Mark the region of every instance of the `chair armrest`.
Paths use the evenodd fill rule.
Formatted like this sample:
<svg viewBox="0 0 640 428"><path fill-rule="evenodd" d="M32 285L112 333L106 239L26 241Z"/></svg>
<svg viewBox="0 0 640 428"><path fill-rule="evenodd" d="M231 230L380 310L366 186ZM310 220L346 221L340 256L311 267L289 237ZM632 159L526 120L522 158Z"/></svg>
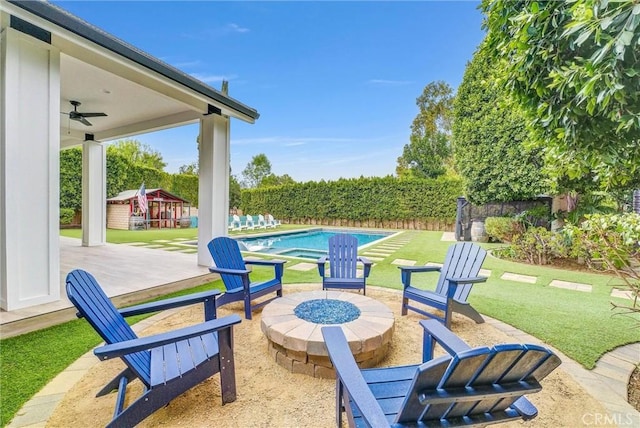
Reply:
<svg viewBox="0 0 640 428"><path fill-rule="evenodd" d="M328 353L336 371L336 375L341 385L347 392L352 401L362 415L369 427L388 427L389 423L383 411L363 377L360 370L355 361L345 336L341 327L322 327L322 333ZM345 406L350 403L344 403ZM337 411L341 411L338 407ZM340 393L338 389L337 394Z"/></svg>
<svg viewBox="0 0 640 428"><path fill-rule="evenodd" d="M363 275L365 279L369 276L372 264L372 263L367 257L363 256L358 256L357 259L358 261L362 262L364 266L364 270Z"/></svg>
<svg viewBox="0 0 640 428"><path fill-rule="evenodd" d="M94 350L94 354L101 360L105 360L155 348L168 344L214 332L228 328L241 322L240 317L235 314L221 318L209 321L196 325L172 331L151 336L134 339L103 346Z"/></svg>
<svg viewBox="0 0 640 428"><path fill-rule="evenodd" d="M458 283L475 283L486 282L488 278L486 277L480 276L478 277L446 277L446 278L449 282Z"/></svg>
<svg viewBox="0 0 640 428"><path fill-rule="evenodd" d="M257 265L266 266L273 266L275 271L275 279L281 279L283 275L283 265L288 261L282 260L274 259L272 260L245 260L245 264Z"/></svg>
<svg viewBox="0 0 640 428"><path fill-rule="evenodd" d="M433 359L433 355L434 347L436 342L442 346L450 355L454 355L460 352L470 349L471 347L437 320L433 319L428 320L421 320L420 324L424 330L423 335L423 362L429 361Z"/></svg>
<svg viewBox="0 0 640 428"><path fill-rule="evenodd" d="M325 265L327 261L328 257L327 255L320 257L317 261L319 275L323 278L325 277Z"/></svg>
<svg viewBox="0 0 640 428"><path fill-rule="evenodd" d="M410 286L411 280L411 273L416 272L437 272L441 271L441 268L437 266L397 266L401 271L401 278L403 285L405 289Z"/></svg>
<svg viewBox="0 0 640 428"><path fill-rule="evenodd" d="M278 259L270 260L261 260L247 259L249 260L244 260L245 264L259 265L272 266L281 265L287 262L286 260L276 260Z"/></svg>
<svg viewBox="0 0 640 428"><path fill-rule="evenodd" d="M219 295L221 291L215 290L211 290L203 292L191 294L163 300L133 306L125 308L119 309L120 314L125 317L148 313L190 305L215 299L215 296Z"/></svg>
<svg viewBox="0 0 640 428"><path fill-rule="evenodd" d="M243 269L230 269L213 267L209 267L209 271L213 273L226 274L233 275L237 275L241 276L248 275L251 271L246 269L242 270Z"/></svg>

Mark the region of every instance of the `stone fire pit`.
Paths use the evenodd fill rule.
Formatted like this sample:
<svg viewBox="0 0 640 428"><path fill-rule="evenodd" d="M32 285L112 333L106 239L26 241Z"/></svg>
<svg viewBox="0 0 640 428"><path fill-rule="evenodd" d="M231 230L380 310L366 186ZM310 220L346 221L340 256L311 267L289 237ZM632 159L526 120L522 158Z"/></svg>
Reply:
<svg viewBox="0 0 640 428"><path fill-rule="evenodd" d="M320 378L334 378L335 374L326 350L320 328L329 325L341 325L356 361L361 368L372 367L379 363L386 355L393 335L394 323L393 312L385 305L375 300L353 292L325 291L320 290L290 294L275 300L263 308L261 319L261 327L269 342L269 351L278 364L295 373L301 373Z"/></svg>

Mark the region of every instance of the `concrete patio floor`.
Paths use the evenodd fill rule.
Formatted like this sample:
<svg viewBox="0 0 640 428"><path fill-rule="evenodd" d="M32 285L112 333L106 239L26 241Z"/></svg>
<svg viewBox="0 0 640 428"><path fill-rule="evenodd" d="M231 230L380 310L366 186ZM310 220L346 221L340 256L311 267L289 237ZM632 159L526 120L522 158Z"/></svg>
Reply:
<svg viewBox="0 0 640 428"><path fill-rule="evenodd" d="M59 301L13 311L0 311L0 337L5 338L75 319L75 311L70 301L66 298L65 279L69 271L78 268L86 270L94 275L105 291L117 306L155 297L183 288L196 286L211 281L218 277L208 272L206 267L198 266L195 254L160 251L132 246L112 244L96 247L82 247L79 239L60 237L60 293L61 297Z"/></svg>

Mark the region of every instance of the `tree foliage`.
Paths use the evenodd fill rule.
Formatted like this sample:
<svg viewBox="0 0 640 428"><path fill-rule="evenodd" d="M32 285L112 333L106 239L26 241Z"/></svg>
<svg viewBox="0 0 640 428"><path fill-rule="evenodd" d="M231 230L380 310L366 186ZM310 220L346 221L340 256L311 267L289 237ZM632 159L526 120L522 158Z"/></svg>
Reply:
<svg viewBox="0 0 640 428"><path fill-rule="evenodd" d="M182 174L199 175L199 166L197 161L194 161L194 162L180 166L177 173Z"/></svg>
<svg viewBox="0 0 640 428"><path fill-rule="evenodd" d="M163 160L163 158L160 152L153 149L148 145L133 139L127 139L123 140L119 140L107 147L107 154L116 154L122 156L128 160L133 164L163 171L167 164Z"/></svg>
<svg viewBox="0 0 640 428"><path fill-rule="evenodd" d="M280 176L272 173L262 179L259 187L274 186L279 186L289 184L294 184L297 182L287 174Z"/></svg>
<svg viewBox="0 0 640 428"><path fill-rule="evenodd" d="M271 174L271 164L266 155L261 153L257 155L253 156L252 160L248 163L242 173L244 179L243 183L245 187L252 188L258 187L264 178Z"/></svg>
<svg viewBox="0 0 640 428"><path fill-rule="evenodd" d="M416 101L419 111L411 126L410 142L404 146L402 155L398 158L396 172L399 177L432 178L445 174L447 161L451 154L450 146L451 124L453 100L453 90L446 82L436 81L428 84Z"/></svg>
<svg viewBox="0 0 640 428"><path fill-rule="evenodd" d="M637 0L609 1L605 0L539 1L483 0L481 7L486 16L485 26L488 31L487 41L493 60L508 59L503 63L504 83L523 107L536 134L537 143L545 146L550 170L554 176L572 180L588 177L604 188L625 187L638 180L640 173L640 51L640 5Z"/></svg>
<svg viewBox="0 0 640 428"><path fill-rule="evenodd" d="M541 150L527 148L526 144L531 138L525 124L525 117L520 107L509 101L509 94L496 80L500 67L494 67L495 63L481 44L468 65L454 102L453 119L453 143L455 164L465 183L465 194L468 200L475 204L532 199L548 190L545 178L540 171L543 164Z"/></svg>

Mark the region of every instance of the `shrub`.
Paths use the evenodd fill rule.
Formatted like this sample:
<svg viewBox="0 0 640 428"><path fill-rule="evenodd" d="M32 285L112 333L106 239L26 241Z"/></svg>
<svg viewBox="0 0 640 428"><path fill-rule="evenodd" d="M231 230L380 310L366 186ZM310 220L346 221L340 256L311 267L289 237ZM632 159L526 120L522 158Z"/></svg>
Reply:
<svg viewBox="0 0 640 428"><path fill-rule="evenodd" d="M60 220L60 224L65 225L71 224L73 220L75 213L74 209L68 208L60 208L60 214L59 216Z"/></svg>
<svg viewBox="0 0 640 428"><path fill-rule="evenodd" d="M508 243L512 242L515 236L515 235L522 234L524 230L523 224L519 221L511 217L487 217L485 221L485 229L487 234L491 240Z"/></svg>
<svg viewBox="0 0 640 428"><path fill-rule="evenodd" d="M543 227L531 227L521 235L516 235L508 252L501 253L501 255L506 256L537 265L545 265L558 258L566 258L569 253L569 248L563 236L560 234L552 232Z"/></svg>

